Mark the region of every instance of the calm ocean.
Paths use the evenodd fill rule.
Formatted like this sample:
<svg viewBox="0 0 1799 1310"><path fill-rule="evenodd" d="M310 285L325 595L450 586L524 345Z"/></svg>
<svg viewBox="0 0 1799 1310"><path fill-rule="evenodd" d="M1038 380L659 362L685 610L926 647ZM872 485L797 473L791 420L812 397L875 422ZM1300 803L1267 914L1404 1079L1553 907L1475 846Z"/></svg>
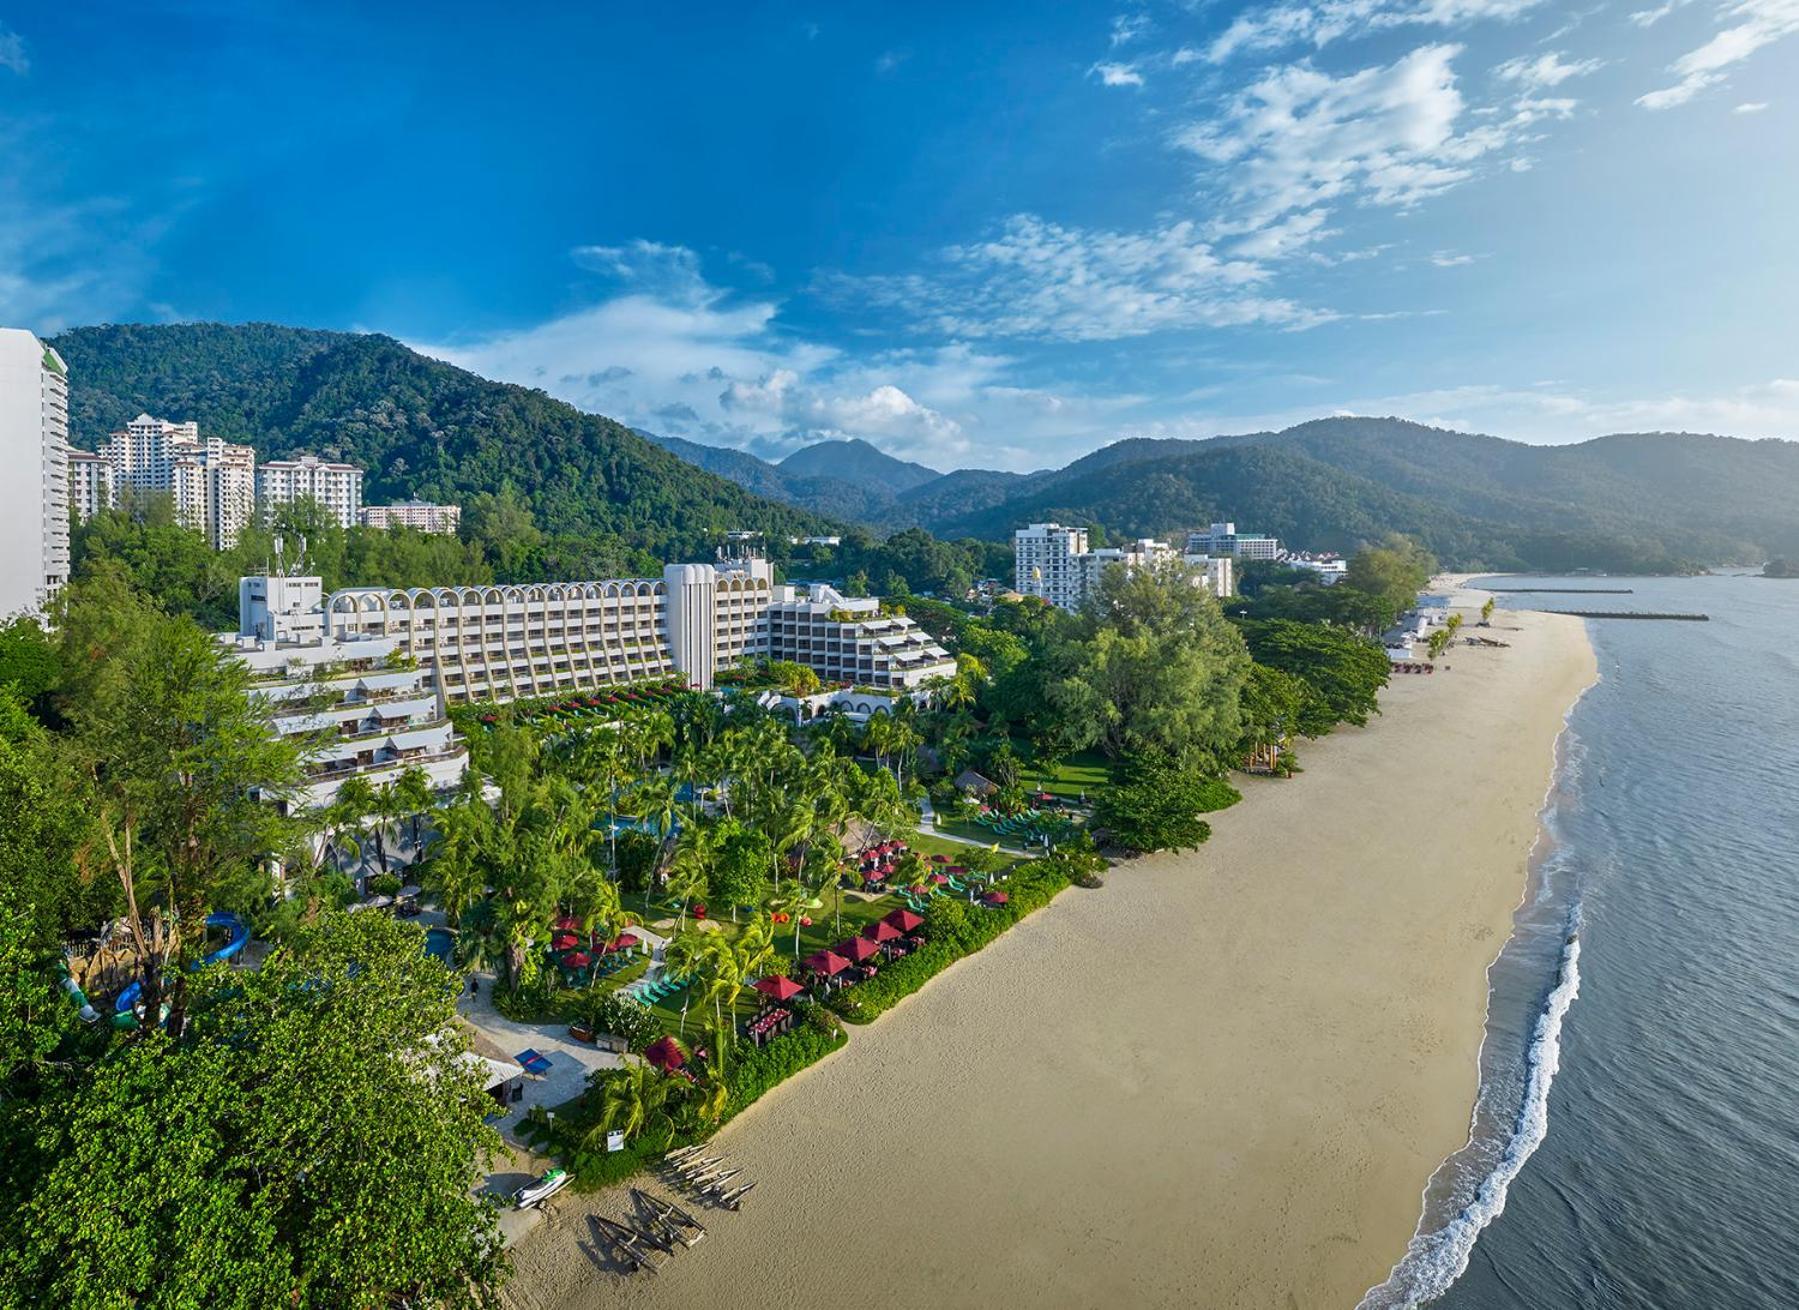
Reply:
<svg viewBox="0 0 1799 1310"><path fill-rule="evenodd" d="M1481 1097L1470 1143L1431 1180L1420 1235L1386 1284L1368 1293L1363 1310L1431 1304L1447 1310L1583 1307L1799 1307L1799 582L1719 575L1692 579L1504 579L1497 586L1632 586L1632 596L1501 596L1501 605L1709 612L1711 623L1591 621L1601 680L1573 710L1547 815L1549 839L1512 939L1494 968Z"/></svg>

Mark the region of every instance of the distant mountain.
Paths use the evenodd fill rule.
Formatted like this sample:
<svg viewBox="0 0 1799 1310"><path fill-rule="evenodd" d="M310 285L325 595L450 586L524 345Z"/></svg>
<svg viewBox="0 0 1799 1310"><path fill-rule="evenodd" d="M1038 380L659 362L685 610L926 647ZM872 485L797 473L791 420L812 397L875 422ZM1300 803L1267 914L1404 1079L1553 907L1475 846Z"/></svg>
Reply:
<svg viewBox="0 0 1799 1310"><path fill-rule="evenodd" d="M1433 428L1397 419L1339 417L1306 423L1283 431L1192 441L1129 440L1110 445L1060 470L1027 478L1001 501L980 495L960 508L943 496L929 525L938 533L1002 539L1022 522L1045 518L1096 524L1129 535L1177 533L1221 516L1304 547L1343 549L1392 529L1419 534L1445 562L1471 567L1649 570L1762 559L1799 543L1799 444L1683 434L1618 435L1567 446L1538 446Z"/></svg>
<svg viewBox="0 0 1799 1310"><path fill-rule="evenodd" d="M865 440L855 439L822 441L794 452L780 462L779 467L787 476L810 479L823 478L879 492L891 498L942 476L937 470L890 456Z"/></svg>
<svg viewBox="0 0 1799 1310"><path fill-rule="evenodd" d="M108 432L140 412L198 422L203 432L250 444L263 459L305 450L350 460L367 468L365 496L371 503L414 496L458 504L513 483L547 533L604 538L663 558L703 557L726 530L745 529L783 535L824 530L830 520L754 495L735 482L700 469L610 419L585 413L533 389L490 381L409 349L386 336L315 331L262 324L79 327L52 340L71 368L71 431L75 443L90 449Z"/></svg>

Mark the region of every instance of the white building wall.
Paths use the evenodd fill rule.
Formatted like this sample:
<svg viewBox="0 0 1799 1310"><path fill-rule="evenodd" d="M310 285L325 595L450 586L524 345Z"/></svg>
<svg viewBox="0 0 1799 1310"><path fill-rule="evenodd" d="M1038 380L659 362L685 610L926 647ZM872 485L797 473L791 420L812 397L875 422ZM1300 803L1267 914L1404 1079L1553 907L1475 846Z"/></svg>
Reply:
<svg viewBox="0 0 1799 1310"><path fill-rule="evenodd" d="M0 618L19 612L41 613L68 579L69 545L67 370L62 358L24 329L0 329L0 454L9 475L0 482Z"/></svg>

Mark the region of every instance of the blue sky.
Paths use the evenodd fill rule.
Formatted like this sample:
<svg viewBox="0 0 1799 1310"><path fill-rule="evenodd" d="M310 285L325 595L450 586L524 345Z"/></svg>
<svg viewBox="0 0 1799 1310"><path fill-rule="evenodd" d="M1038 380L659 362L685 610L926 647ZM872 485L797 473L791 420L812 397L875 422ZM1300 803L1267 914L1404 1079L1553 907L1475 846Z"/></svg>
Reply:
<svg viewBox="0 0 1799 1310"><path fill-rule="evenodd" d="M208 2L22 6L0 0L0 323L50 329L92 321L251 320L385 332L490 376L527 383L639 426L774 457L820 436L858 435L933 466L1042 467L1129 435L1206 436L1341 412L1390 414L1539 442L1660 428L1799 437L1799 0L1293 0L1273 5L976 3L533 6Z"/></svg>

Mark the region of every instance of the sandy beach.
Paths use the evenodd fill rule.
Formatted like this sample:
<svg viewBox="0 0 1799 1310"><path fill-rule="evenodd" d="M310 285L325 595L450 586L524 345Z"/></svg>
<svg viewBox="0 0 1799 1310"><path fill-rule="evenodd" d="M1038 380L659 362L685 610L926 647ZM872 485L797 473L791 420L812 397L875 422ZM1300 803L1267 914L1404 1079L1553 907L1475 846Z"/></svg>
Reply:
<svg viewBox="0 0 1799 1310"><path fill-rule="evenodd" d="M708 1238L656 1276L626 1280L595 1264L587 1215L624 1213L620 1196L564 1194L549 1219L518 1250L510 1302L523 1310L570 1310L651 1302L667 1306L1035 1306L1350 1307L1404 1253L1430 1172L1467 1139L1487 994L1486 976L1523 891L1562 718L1596 670L1579 620L1501 611L1491 633L1510 649L1453 648L1435 676L1396 676L1373 724L1300 746L1305 773L1290 781L1241 779L1245 803L1217 817L1212 841L1196 853L1151 857L1115 868L1102 891L1072 890L752 1108L717 1139L759 1185L740 1214L712 1214ZM1457 604L1471 611L1484 595L1463 592Z"/></svg>

